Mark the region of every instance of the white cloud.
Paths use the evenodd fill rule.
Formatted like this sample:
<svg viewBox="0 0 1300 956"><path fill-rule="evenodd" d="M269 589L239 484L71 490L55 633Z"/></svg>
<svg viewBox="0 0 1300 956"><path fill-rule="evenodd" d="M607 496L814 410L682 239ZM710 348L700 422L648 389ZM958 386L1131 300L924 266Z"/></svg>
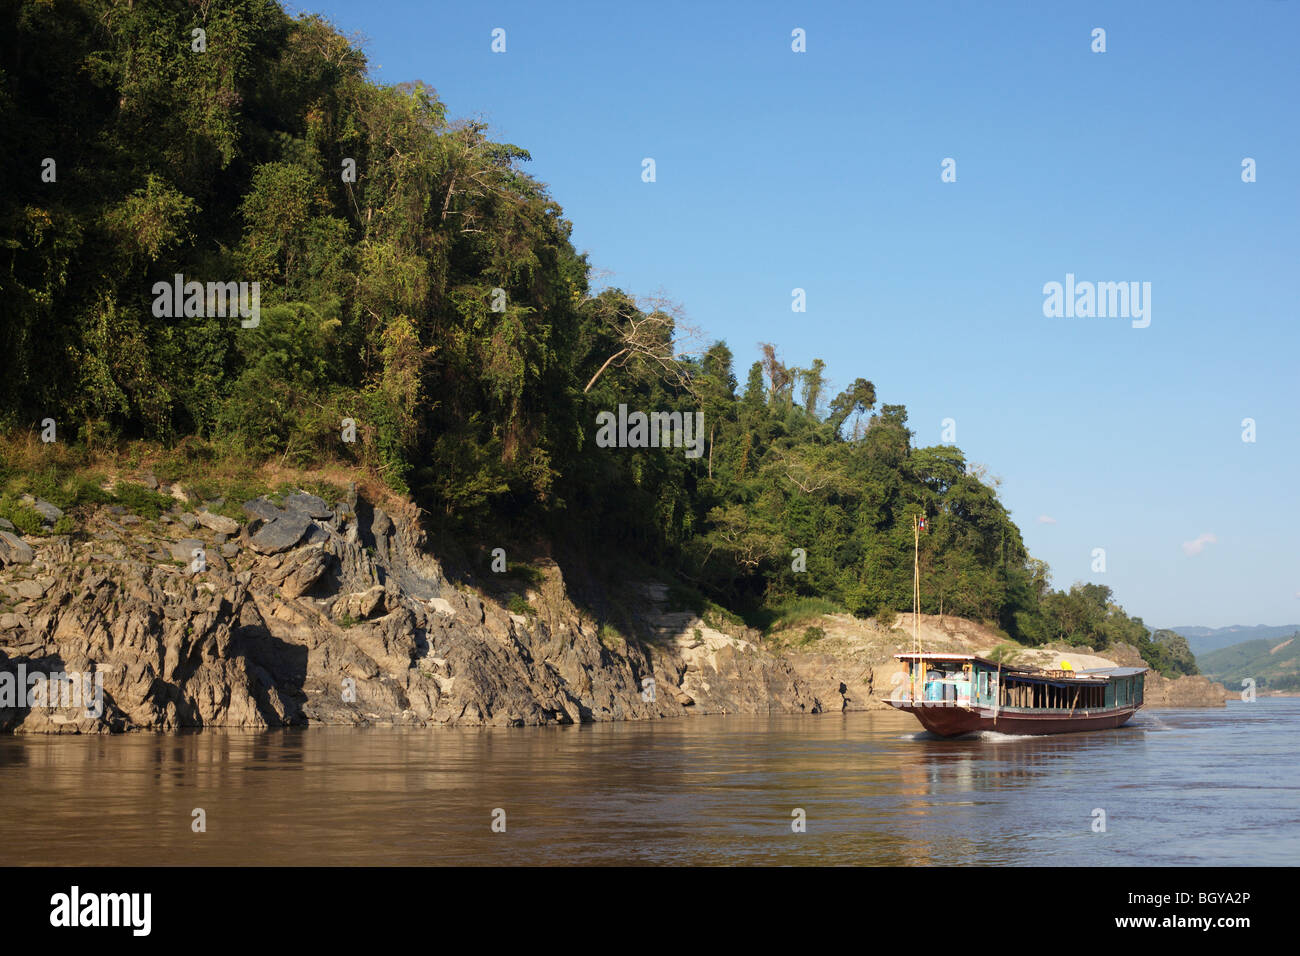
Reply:
<svg viewBox="0 0 1300 956"><path fill-rule="evenodd" d="M1046 524L1053 525L1057 524L1057 519L1045 514L1039 516L1037 520L1039 524Z"/></svg>
<svg viewBox="0 0 1300 956"><path fill-rule="evenodd" d="M1193 540L1185 542L1181 545L1184 551L1188 556L1196 556L1203 552L1207 545L1217 543L1217 537L1212 533L1203 533Z"/></svg>

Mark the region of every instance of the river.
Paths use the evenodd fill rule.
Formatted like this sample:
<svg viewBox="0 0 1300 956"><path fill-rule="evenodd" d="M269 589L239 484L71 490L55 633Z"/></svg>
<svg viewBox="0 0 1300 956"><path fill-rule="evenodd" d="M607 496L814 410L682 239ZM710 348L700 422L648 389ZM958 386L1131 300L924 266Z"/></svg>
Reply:
<svg viewBox="0 0 1300 956"><path fill-rule="evenodd" d="M0 738L0 865L660 864L901 865L931 864L1132 865L1294 865L1300 858L1300 699L1265 699L1213 709L1141 711L1125 729L1044 738L992 736L953 740L931 738L907 715L885 712L811 716L717 717L531 729L311 729L262 733Z"/></svg>

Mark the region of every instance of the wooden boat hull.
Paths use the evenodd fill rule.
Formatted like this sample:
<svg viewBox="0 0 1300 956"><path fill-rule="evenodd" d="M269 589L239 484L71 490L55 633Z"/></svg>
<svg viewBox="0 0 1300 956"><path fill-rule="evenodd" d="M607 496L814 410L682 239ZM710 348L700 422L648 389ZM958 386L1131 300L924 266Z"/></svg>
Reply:
<svg viewBox="0 0 1300 956"><path fill-rule="evenodd" d="M942 737L953 737L973 732L990 731L1011 735L1046 735L1112 729L1125 724L1139 708L1135 705L1072 714L1016 711L1004 708L996 712L992 709L940 702L924 702L918 705L911 701L889 701L895 708L914 714L927 730Z"/></svg>

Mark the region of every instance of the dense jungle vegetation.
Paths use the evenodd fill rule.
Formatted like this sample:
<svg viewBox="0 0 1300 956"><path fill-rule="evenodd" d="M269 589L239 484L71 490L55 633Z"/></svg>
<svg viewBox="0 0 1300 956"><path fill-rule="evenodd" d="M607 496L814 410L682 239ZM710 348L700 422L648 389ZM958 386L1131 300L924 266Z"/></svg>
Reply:
<svg viewBox="0 0 1300 956"><path fill-rule="evenodd" d="M803 600L865 616L911 608L913 515L923 514L922 609L987 621L1023 643L1139 644L1155 663L1162 651L1101 585L1052 590L1047 565L1030 557L992 482L954 446L915 447L905 406L879 399L865 369L835 369L850 385L834 390L824 361L799 369L782 362L779 346L714 342L689 352L679 309L615 288L598 289L560 206L527 171L527 149L493 140L483 124L450 119L435 90L418 82L387 87L369 80L364 55L326 21L261 0L215 2L0 1L0 160L7 181L0 202L0 432L31 433L53 418L62 442L106 450L130 441L201 443L223 456L279 460L300 468L337 461L368 470L421 504L433 533L484 550L500 540L559 539L591 556L634 554L672 572L711 600L752 617ZM599 448L595 416L622 403L635 410L703 411L705 446L698 459L674 449ZM254 329L227 315L156 316L154 284L185 280L260 283L261 320ZM343 441L343 419L356 422L356 442Z"/></svg>

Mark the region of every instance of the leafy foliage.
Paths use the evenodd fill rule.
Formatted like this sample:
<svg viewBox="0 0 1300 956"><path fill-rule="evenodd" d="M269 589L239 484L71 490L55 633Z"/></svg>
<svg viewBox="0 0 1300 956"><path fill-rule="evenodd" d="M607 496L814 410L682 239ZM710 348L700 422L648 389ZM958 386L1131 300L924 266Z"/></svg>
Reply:
<svg viewBox="0 0 1300 956"><path fill-rule="evenodd" d="M1 5L0 162L12 173L0 198L0 338L7 371L0 383L0 427L18 432L53 416L65 437L104 444L119 439L215 443L230 456L299 466L343 459L415 497L439 531L478 543L550 536L595 555L632 555L674 570L711 602L757 617L810 601L863 616L911 607L913 517L930 521L921 549L922 610L980 618L1031 644L1056 639L1097 646L1146 637L1098 585L1051 592L1046 566L1032 560L996 492L954 447L916 448L902 404L883 404L865 377L836 392L823 359L796 369L764 342L741 390L726 343L686 355L678 313L661 303L643 307L621 289L592 289L586 258L572 247L570 225L544 185L523 172L527 150L491 140L481 122L451 122L435 91L423 84L378 85L367 78L365 56L317 15L291 16L270 0L126 3L74 0L16 4ZM689 459L678 449L606 449L594 445L596 414L620 406L704 415L704 455ZM259 283L261 322L245 328L236 315L155 315L152 288L178 275L198 281ZM207 51L191 50L191 30L206 30ZM54 183L40 176L46 156L58 163ZM356 421L356 443L342 441L344 418ZM806 552L806 569L792 563L795 548Z"/></svg>

